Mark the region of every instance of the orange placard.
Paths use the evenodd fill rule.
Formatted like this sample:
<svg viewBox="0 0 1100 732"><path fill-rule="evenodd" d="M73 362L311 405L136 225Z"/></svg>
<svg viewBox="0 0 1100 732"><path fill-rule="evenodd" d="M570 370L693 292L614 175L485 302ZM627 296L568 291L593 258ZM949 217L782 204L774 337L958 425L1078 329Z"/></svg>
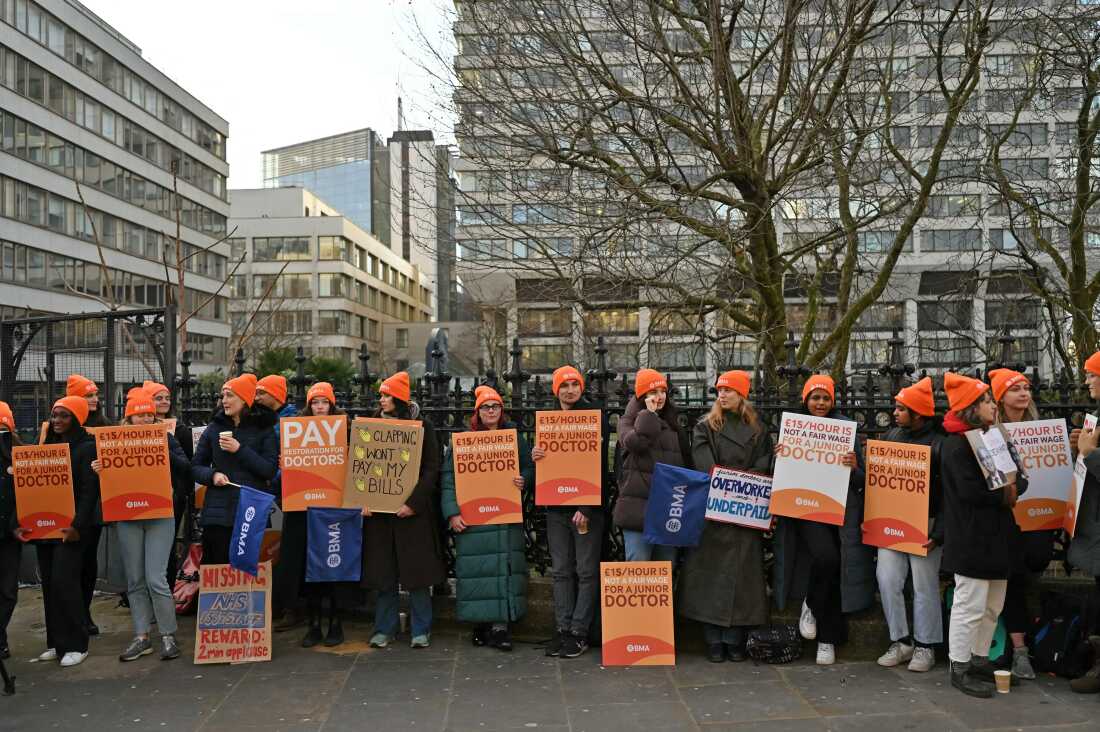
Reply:
<svg viewBox="0 0 1100 732"><path fill-rule="evenodd" d="M47 445L17 446L12 447L12 463L17 513L20 528L30 529L30 540L62 539L61 529L70 527L75 514L75 507L69 445L65 442Z"/></svg>
<svg viewBox="0 0 1100 732"><path fill-rule="evenodd" d="M342 507L347 467L348 445L347 418L344 414L331 416L285 417L280 420L280 458L283 511L305 511L309 506L326 507Z"/></svg>
<svg viewBox="0 0 1100 732"><path fill-rule="evenodd" d="M93 433L102 470L99 477L103 518L105 522L110 522L173 517L172 487L166 435L162 424L98 427Z"/></svg>
<svg viewBox="0 0 1100 732"><path fill-rule="evenodd" d="M602 665L607 666L675 665L675 639L672 594L672 567L669 561L649 562L601 562Z"/></svg>
<svg viewBox="0 0 1100 732"><path fill-rule="evenodd" d="M452 450L454 463L456 497L463 520L470 525L521 523L523 519L520 492L513 479L520 475L519 466L517 433L515 429L456 433L452 438Z"/></svg>
<svg viewBox="0 0 1100 732"><path fill-rule="evenodd" d="M566 505L602 505L601 428L601 412L597 410L568 410L564 411L536 411L536 445L544 450L545 456L536 463L536 480L535 505L553 506Z"/></svg>
<svg viewBox="0 0 1100 732"><path fill-rule="evenodd" d="M356 418L352 424L350 447L343 498L343 507L368 508L373 513L396 513L406 502L419 481L424 434L423 425L421 421L374 418Z"/></svg>
<svg viewBox="0 0 1100 732"><path fill-rule="evenodd" d="M924 545L928 541L931 450L929 446L868 439L866 450L865 485L865 514L862 530L864 544L922 556L928 555Z"/></svg>

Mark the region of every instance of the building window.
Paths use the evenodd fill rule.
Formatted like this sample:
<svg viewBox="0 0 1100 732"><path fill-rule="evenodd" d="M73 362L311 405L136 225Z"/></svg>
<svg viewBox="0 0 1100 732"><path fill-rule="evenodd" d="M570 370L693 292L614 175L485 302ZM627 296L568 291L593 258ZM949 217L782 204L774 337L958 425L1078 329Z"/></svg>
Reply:
<svg viewBox="0 0 1100 732"><path fill-rule="evenodd" d="M1038 329L1041 323L1040 307L1038 302L1033 300L987 300L985 304L985 323L987 331L1021 329Z"/></svg>
<svg viewBox="0 0 1100 732"><path fill-rule="evenodd" d="M352 262L352 253L355 248L351 242L342 236L319 236L318 241L319 259L324 260L338 260Z"/></svg>
<svg viewBox="0 0 1100 732"><path fill-rule="evenodd" d="M312 274L284 274L280 276L270 274L268 275L254 275L253 284L253 291L256 297L262 297L271 283L275 280L268 298L312 298Z"/></svg>
<svg viewBox="0 0 1100 732"><path fill-rule="evenodd" d="M319 297L339 297L351 299L351 285L352 281L350 277L346 275L335 273L321 273L319 276Z"/></svg>
<svg viewBox="0 0 1100 732"><path fill-rule="evenodd" d="M408 348L409 344L409 332L407 328L399 328L395 330L395 348Z"/></svg>
<svg viewBox="0 0 1100 732"><path fill-rule="evenodd" d="M651 316L650 326L649 330L650 334L667 335L693 335L703 323L703 317L696 313L691 313L675 310L654 310Z"/></svg>
<svg viewBox="0 0 1100 732"><path fill-rule="evenodd" d="M322 335L350 335L350 313L342 310L320 310L318 313L318 332Z"/></svg>
<svg viewBox="0 0 1100 732"><path fill-rule="evenodd" d="M536 309L520 308L517 314L518 324L518 335L524 337L569 336L572 331L572 311L568 308L546 309Z"/></svg>
<svg viewBox="0 0 1100 732"><path fill-rule="evenodd" d="M857 247L860 252L869 253L885 253L890 251L894 245L898 232L894 231L862 231L857 234ZM911 234L902 245L902 251L911 252L913 247Z"/></svg>
<svg viewBox="0 0 1100 732"><path fill-rule="evenodd" d="M571 344L533 345L522 345L523 368L534 373L549 373L561 366L573 362L573 349Z"/></svg>
<svg viewBox="0 0 1100 732"><path fill-rule="evenodd" d="M705 350L697 343L651 343L649 358L653 368L664 371L684 371L701 372L705 370Z"/></svg>
<svg viewBox="0 0 1100 732"><path fill-rule="evenodd" d="M253 237L253 261L304 261L312 259L311 241L309 237Z"/></svg>
<svg viewBox="0 0 1100 732"><path fill-rule="evenodd" d="M972 301L966 300L939 300L918 303L918 329L922 331L969 331L972 326Z"/></svg>
<svg viewBox="0 0 1100 732"><path fill-rule="evenodd" d="M974 363L972 342L966 338L952 337L942 338L922 336L919 340L919 367L972 367Z"/></svg>
<svg viewBox="0 0 1100 732"><path fill-rule="evenodd" d="M639 316L638 309L603 309L584 312L584 325L585 333L590 336L605 335L637 335L639 327Z"/></svg>
<svg viewBox="0 0 1100 732"><path fill-rule="evenodd" d="M890 347L888 339L852 339L850 344L852 364L853 368L876 368L888 363L890 359Z"/></svg>
<svg viewBox="0 0 1100 732"><path fill-rule="evenodd" d="M899 330L905 327L905 307L903 302L888 303L877 303L870 306L860 315L856 323L856 328L862 330Z"/></svg>
<svg viewBox="0 0 1100 732"><path fill-rule="evenodd" d="M947 230L933 230L922 231L921 250L927 252L980 251L982 247L981 242L981 231L977 229Z"/></svg>

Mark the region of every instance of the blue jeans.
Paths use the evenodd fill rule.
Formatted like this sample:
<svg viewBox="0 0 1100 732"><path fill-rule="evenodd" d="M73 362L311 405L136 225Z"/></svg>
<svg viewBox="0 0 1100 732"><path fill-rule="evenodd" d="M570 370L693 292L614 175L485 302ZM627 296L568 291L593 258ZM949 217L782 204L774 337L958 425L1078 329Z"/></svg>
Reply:
<svg viewBox="0 0 1100 732"><path fill-rule="evenodd" d="M662 545L656 545L645 541L643 532L623 529L623 535L626 561L669 561L675 563L677 551L677 547Z"/></svg>
<svg viewBox="0 0 1100 732"><path fill-rule="evenodd" d="M399 596L397 587L379 591L376 604L374 631L392 637L397 635L399 628ZM432 601L429 587L408 591L410 602L410 616L411 633L413 637L430 634L432 622Z"/></svg>
<svg viewBox="0 0 1100 732"><path fill-rule="evenodd" d="M127 595L130 604L132 619L136 635L148 635L153 618L157 620L158 632L162 635L171 635L177 631L177 621L173 596L167 582L165 567L174 544L175 532L174 518L168 518L121 521L114 524L114 528L117 533L127 580Z"/></svg>

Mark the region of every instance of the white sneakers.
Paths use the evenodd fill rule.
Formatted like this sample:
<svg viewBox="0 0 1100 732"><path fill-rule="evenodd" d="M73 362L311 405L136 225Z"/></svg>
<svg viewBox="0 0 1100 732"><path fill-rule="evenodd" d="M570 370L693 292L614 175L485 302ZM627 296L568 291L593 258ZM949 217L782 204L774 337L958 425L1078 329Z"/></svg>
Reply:
<svg viewBox="0 0 1100 732"><path fill-rule="evenodd" d="M895 641L890 646L886 653L879 657L877 661L878 665L885 667L894 667L913 658L914 654L914 646Z"/></svg>
<svg viewBox="0 0 1100 732"><path fill-rule="evenodd" d="M815 640L817 633L816 620L812 612L804 600L802 607L799 623L799 632L804 639L811 640Z"/></svg>
<svg viewBox="0 0 1100 732"><path fill-rule="evenodd" d="M835 654L835 648L833 644L820 642L817 644L816 665L833 665L836 659Z"/></svg>
<svg viewBox="0 0 1100 732"><path fill-rule="evenodd" d="M60 665L63 667L70 667L78 665L84 661L88 657L88 652L67 652L62 658Z"/></svg>
<svg viewBox="0 0 1100 732"><path fill-rule="evenodd" d="M45 662L46 661L52 661L57 660L58 656L56 649L52 648L51 647L38 656L37 660Z"/></svg>
<svg viewBox="0 0 1100 732"><path fill-rule="evenodd" d="M935 655L932 648L922 647L916 647L911 660L908 666L908 670L912 672L926 672L931 670L935 665Z"/></svg>

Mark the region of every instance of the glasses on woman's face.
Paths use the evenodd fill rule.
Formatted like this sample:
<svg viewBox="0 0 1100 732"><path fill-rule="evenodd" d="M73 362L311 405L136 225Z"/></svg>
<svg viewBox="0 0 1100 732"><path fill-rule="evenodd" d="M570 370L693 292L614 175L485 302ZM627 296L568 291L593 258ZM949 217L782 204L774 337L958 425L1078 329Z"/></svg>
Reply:
<svg viewBox="0 0 1100 732"><path fill-rule="evenodd" d="M489 405L484 405L479 408L481 412L496 412L502 410L502 405L496 404L487 404Z"/></svg>

